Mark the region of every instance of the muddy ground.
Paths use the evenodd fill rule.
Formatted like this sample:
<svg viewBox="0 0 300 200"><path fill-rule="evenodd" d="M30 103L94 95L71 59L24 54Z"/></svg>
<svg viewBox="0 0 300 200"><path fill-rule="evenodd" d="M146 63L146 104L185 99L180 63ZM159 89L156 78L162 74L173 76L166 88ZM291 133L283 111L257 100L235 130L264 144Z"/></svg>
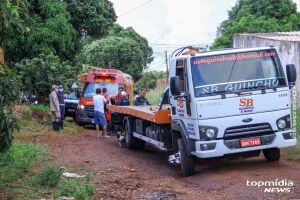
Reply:
<svg viewBox="0 0 300 200"><path fill-rule="evenodd" d="M142 151L135 151L124 148L120 148L115 137L105 138L96 138L96 134L94 130L85 129L83 133L71 136L47 137L36 137L33 141L47 146L52 154L54 155L51 162L59 165L63 165L68 169L73 171L82 170L92 173L96 187L96 193L93 198L100 199L167 199L247 199L300 199L300 164L282 159L279 163L270 163L266 162L263 156L248 159L234 160L225 160L221 159L217 160L201 161L197 161L197 174L191 177L182 177L180 173L180 168L167 163L168 155L149 147ZM272 195L263 193L262 188L252 187L247 186L246 181L274 181L277 179L286 179L294 182L293 190L290 194Z"/></svg>

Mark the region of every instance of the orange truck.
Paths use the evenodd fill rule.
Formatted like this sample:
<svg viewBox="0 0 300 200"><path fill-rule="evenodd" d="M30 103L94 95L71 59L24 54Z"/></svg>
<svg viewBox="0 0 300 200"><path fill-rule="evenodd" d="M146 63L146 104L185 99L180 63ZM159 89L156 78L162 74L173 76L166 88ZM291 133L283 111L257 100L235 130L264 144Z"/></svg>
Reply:
<svg viewBox="0 0 300 200"><path fill-rule="evenodd" d="M98 68L93 67L90 72L86 73L81 76L81 82L83 86L83 89L81 93L78 108L76 112L76 121L78 125L88 125L93 124L94 114L94 110L93 97L95 94L97 88L104 89L102 88L107 88L107 93L110 98L116 95L119 87L123 87L126 92L130 98L133 98L133 86L134 82L131 76L122 72L122 71L114 69L110 69Z"/></svg>

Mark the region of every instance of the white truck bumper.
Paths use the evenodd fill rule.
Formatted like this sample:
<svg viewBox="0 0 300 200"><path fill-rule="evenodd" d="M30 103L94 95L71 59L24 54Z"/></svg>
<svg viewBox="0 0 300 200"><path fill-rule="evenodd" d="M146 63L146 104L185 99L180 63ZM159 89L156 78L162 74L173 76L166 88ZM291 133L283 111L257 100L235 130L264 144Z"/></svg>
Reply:
<svg viewBox="0 0 300 200"><path fill-rule="evenodd" d="M228 146L228 142L230 142L230 140L222 140L224 139L209 141L199 141L195 142L196 147L196 151L190 153L195 156L199 158L206 158L221 157L225 155L238 153L247 152L272 148L281 148L293 146L297 144L297 140L295 139L284 139L283 134L286 133L291 133L290 129L289 131L285 131L277 132L272 136L274 137L270 143L252 147L240 148L239 147L233 148L229 148ZM202 145L211 146L211 150L205 150L200 146ZM239 143L239 141L232 141L235 143ZM227 144L226 146L225 143L227 143Z"/></svg>

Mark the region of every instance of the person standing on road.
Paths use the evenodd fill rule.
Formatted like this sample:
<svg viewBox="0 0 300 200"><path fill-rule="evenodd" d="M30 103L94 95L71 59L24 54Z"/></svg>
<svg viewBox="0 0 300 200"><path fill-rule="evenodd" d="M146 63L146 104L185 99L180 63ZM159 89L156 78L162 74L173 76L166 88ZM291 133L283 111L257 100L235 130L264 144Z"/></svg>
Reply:
<svg viewBox="0 0 300 200"><path fill-rule="evenodd" d="M111 129L111 115L109 111L106 106L104 108L106 120L108 125L107 126L107 132L110 133ZM107 88L104 87L102 90L102 95L105 99L106 103L105 101L106 105L108 105L110 103L108 94L107 93Z"/></svg>
<svg viewBox="0 0 300 200"><path fill-rule="evenodd" d="M59 105L61 117L59 125L60 125L60 129L64 130L62 129L64 129L64 125L65 111L65 100L63 86L61 85L59 85L57 94L59 102Z"/></svg>
<svg viewBox="0 0 300 200"><path fill-rule="evenodd" d="M54 131L58 131L60 130L59 126L59 122L61 117L60 112L59 101L57 96L58 88L56 85L53 85L52 88L52 90L49 96L50 106L50 110L52 114L52 123L53 129Z"/></svg>
<svg viewBox="0 0 300 200"><path fill-rule="evenodd" d="M139 95L135 100L134 104L135 106L139 106L150 105L149 101L145 98L146 94L146 89L144 88L142 89L141 90L141 91Z"/></svg>
<svg viewBox="0 0 300 200"><path fill-rule="evenodd" d="M94 120L96 127L97 133L97 137L101 137L100 132L100 126L102 126L102 137L109 137L106 133L106 129L107 123L106 118L104 113L104 109L106 102L105 98L101 95L101 89L99 88L96 89L96 94L93 98L94 108Z"/></svg>

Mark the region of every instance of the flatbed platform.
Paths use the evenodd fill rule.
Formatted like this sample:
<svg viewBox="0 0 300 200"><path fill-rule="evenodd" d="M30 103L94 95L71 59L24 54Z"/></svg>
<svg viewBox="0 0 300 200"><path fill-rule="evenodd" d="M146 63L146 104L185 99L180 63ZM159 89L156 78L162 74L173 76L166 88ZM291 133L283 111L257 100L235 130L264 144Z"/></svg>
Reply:
<svg viewBox="0 0 300 200"><path fill-rule="evenodd" d="M152 122L156 124L170 124L171 122L171 114L169 109L165 109L158 111L156 111L155 106L123 106L107 105L108 110L112 112L128 115L142 119Z"/></svg>

